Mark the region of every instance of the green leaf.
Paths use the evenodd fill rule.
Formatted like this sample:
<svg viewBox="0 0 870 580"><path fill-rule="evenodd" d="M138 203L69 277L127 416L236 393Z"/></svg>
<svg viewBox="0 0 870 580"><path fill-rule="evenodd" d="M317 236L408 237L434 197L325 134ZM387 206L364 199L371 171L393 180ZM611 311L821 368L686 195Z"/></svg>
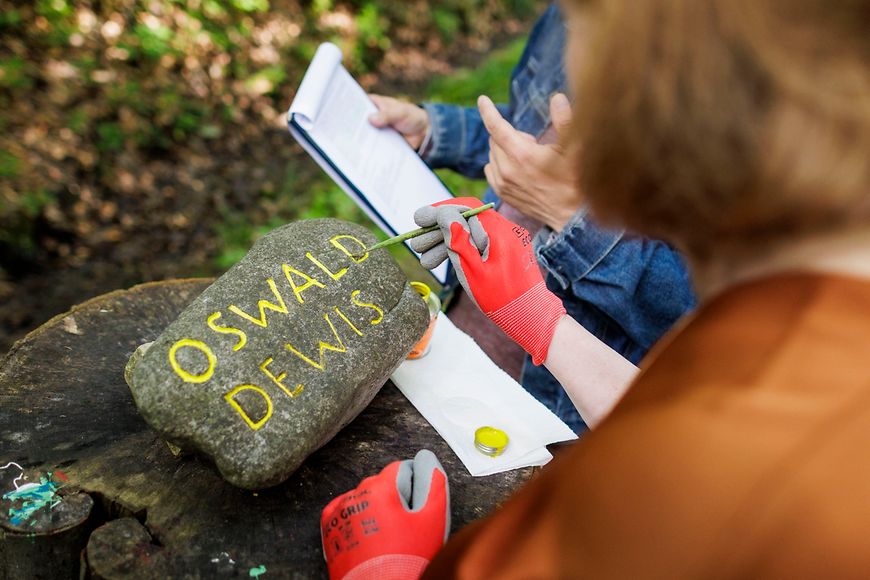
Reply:
<svg viewBox="0 0 870 580"><path fill-rule="evenodd" d="M7 29L13 29L21 25L22 19L20 11L16 9L11 9L9 10L0 11L0 30Z"/></svg>
<svg viewBox="0 0 870 580"><path fill-rule="evenodd" d="M199 128L199 135L206 139L214 139L219 138L223 134L223 130L219 125L213 124L206 124Z"/></svg>
<svg viewBox="0 0 870 580"><path fill-rule="evenodd" d="M81 135L85 133L90 121L86 111L82 109L72 110L67 119L67 127L77 134Z"/></svg>
<svg viewBox="0 0 870 580"><path fill-rule="evenodd" d="M434 8L432 11L432 17L437 28L444 39L448 41L452 40L460 30L462 21L460 17L455 13L443 8Z"/></svg>
<svg viewBox="0 0 870 580"><path fill-rule="evenodd" d="M20 200L21 206L26 216L32 219L36 218L41 212L43 208L51 202L52 197L45 189L40 189L35 191L27 191L22 194Z"/></svg>
<svg viewBox="0 0 870 580"><path fill-rule="evenodd" d="M99 139L97 146L101 151L118 151L123 148L124 140L124 135L120 126L114 122L102 122L97 125L97 132Z"/></svg>
<svg viewBox="0 0 870 580"><path fill-rule="evenodd" d="M311 4L312 4L312 11L317 17L328 12L333 8L333 0L313 0Z"/></svg>
<svg viewBox="0 0 870 580"><path fill-rule="evenodd" d="M244 12L266 12L269 8L269 0L231 0L231 5L238 10Z"/></svg>
<svg viewBox="0 0 870 580"><path fill-rule="evenodd" d="M245 81L245 85L247 89L258 94L268 94L274 92L286 79L286 72L284 67L280 65L275 65L260 70L248 77Z"/></svg>
<svg viewBox="0 0 870 580"><path fill-rule="evenodd" d="M19 175L22 166L20 159L12 153L4 150L0 150L0 178L13 178Z"/></svg>
<svg viewBox="0 0 870 580"><path fill-rule="evenodd" d="M478 96L485 94L489 96L496 102L506 102L509 94L511 72L518 61L525 47L526 39L521 38L502 49L495 51L482 63L473 69L461 69L450 75L434 79L426 92L428 100L470 106L475 104Z"/></svg>
<svg viewBox="0 0 870 580"><path fill-rule="evenodd" d="M171 29L161 24L152 28L139 22L134 28L134 34L139 40L139 45L143 54L150 59L157 60L165 54L174 52L170 43L173 33Z"/></svg>
<svg viewBox="0 0 870 580"><path fill-rule="evenodd" d="M6 59L0 59L0 87L13 89L30 88L34 82L27 73L28 66L24 59L19 56L14 56Z"/></svg>
<svg viewBox="0 0 870 580"><path fill-rule="evenodd" d="M35 4L35 9L37 14L44 16L51 20L70 15L72 11L72 8L66 0L37 0Z"/></svg>

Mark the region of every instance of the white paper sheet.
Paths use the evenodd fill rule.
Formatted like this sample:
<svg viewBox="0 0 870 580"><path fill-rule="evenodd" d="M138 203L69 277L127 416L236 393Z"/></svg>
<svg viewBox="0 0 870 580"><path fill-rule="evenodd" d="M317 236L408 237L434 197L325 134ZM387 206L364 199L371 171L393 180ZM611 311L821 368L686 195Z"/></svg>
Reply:
<svg viewBox="0 0 870 580"><path fill-rule="evenodd" d="M413 219L413 212L420 207L450 198L451 193L400 135L392 129L378 129L369 124L368 117L378 109L362 88L342 66L340 49L330 43L324 43L318 49L305 75L288 113L300 126L347 179L343 179L299 133L291 124L291 133L327 172L366 212L368 216L391 236L418 228ZM447 264L432 272L440 281L445 282ZM349 181L364 195L369 207L350 186Z"/></svg>
<svg viewBox="0 0 870 580"><path fill-rule="evenodd" d="M433 334L429 353L421 359L405 361L392 375L393 382L447 442L473 476L483 476L523 467L545 465L552 457L545 445L575 439L576 435L570 428L496 365L471 338L460 330L445 315L440 315ZM504 453L494 458L480 453L474 446L474 431L481 426L493 426L508 433L509 443Z"/></svg>
<svg viewBox="0 0 870 580"><path fill-rule="evenodd" d="M304 76L290 109L290 113L296 114L301 125L307 130L311 128L315 122L328 86L336 69L341 66L342 55L340 49L332 43L323 43L318 48Z"/></svg>

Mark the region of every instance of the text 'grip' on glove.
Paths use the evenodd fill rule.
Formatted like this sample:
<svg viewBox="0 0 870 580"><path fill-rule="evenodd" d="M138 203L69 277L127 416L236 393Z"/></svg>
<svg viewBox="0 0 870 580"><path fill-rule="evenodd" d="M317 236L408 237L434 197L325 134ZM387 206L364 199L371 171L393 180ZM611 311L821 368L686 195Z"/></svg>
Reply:
<svg viewBox="0 0 870 580"><path fill-rule="evenodd" d="M461 215L463 211L483 205L476 198L456 198L419 208L414 215L415 222L422 227L439 226L437 230L411 240L411 247L421 254L421 265L431 269L449 257L460 282L478 307L506 333L530 354L534 363L538 365L545 361L556 325L566 312L560 300L547 289L534 254L531 235L523 228L506 219L495 211L486 211L467 219Z"/></svg>
<svg viewBox="0 0 870 580"><path fill-rule="evenodd" d="M360 580L372 579L385 580L405 580L418 578L432 558L443 545L450 531L450 514L449 491L446 473L437 458L430 450L420 450L413 460L397 461L386 466L379 474L366 478L354 489L334 499L324 508L321 518L321 534L324 554L331 579Z"/></svg>

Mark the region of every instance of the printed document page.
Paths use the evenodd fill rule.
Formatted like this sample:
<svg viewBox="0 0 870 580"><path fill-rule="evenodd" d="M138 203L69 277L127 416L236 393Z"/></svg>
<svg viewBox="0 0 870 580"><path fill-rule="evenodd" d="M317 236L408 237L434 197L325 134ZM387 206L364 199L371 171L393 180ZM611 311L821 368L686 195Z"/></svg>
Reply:
<svg viewBox="0 0 870 580"><path fill-rule="evenodd" d="M453 196L439 179L397 132L391 129L378 129L369 124L368 117L378 109L362 88L341 65L340 49L327 42L319 48L288 113L320 151L300 137L291 122L291 132L337 183L345 189L390 236L418 228L413 219L413 212L421 206L448 199ZM329 158L336 168L326 167L321 156ZM361 201L350 183L365 197ZM443 280L443 272L436 272L436 276Z"/></svg>

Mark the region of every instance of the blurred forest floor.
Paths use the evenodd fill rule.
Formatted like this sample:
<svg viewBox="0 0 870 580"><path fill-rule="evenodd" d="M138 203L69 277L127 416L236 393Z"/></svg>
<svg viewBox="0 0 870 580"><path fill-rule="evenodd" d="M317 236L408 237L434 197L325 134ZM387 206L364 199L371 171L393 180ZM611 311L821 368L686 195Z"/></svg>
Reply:
<svg viewBox="0 0 870 580"><path fill-rule="evenodd" d="M29 330L72 305L104 292L150 280L219 274L244 255L257 236L293 219L332 216L367 223L363 215L299 148L286 130L284 114L317 44L328 39L342 47L346 65L368 90L470 105L481 92L506 99L510 70L521 54L523 36L544 4L539 0L444 0L440 2L371 0L107 0L97 1L39 0L29 3L0 1L0 355ZM478 194L483 186L445 173L443 177L456 194Z"/></svg>

